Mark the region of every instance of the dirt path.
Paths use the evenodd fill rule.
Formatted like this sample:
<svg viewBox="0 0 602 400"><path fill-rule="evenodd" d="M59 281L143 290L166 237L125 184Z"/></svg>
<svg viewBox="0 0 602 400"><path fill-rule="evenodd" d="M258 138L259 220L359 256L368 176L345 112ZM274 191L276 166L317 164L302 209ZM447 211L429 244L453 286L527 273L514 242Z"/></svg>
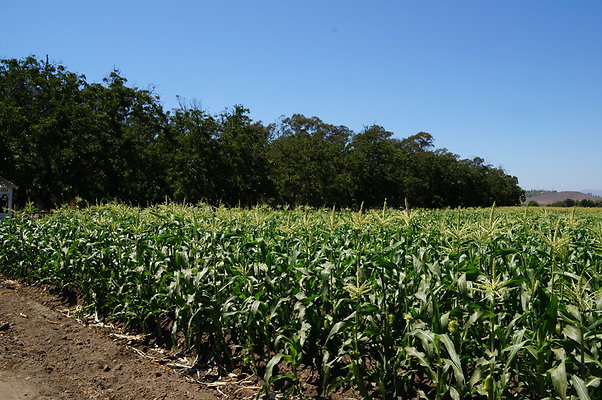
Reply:
<svg viewBox="0 0 602 400"><path fill-rule="evenodd" d="M221 398L245 397L250 394L248 390L221 382L211 385L192 382L166 366L165 362L150 359L128 344L128 338L110 329L97 326L84 326L65 314L65 306L54 296L39 288L25 286L13 281L9 281L0 276L0 400L30 399L94 399L127 400L131 399L168 400L200 399L205 400Z"/></svg>

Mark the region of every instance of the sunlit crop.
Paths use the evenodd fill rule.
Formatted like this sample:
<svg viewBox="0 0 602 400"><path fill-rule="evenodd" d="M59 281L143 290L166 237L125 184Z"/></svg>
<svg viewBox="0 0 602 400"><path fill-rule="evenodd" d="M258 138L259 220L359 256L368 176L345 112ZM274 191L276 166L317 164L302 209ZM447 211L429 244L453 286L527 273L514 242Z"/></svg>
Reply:
<svg viewBox="0 0 602 400"><path fill-rule="evenodd" d="M62 210L38 221L22 215L0 224L0 272L52 283L66 290L77 288L91 313L125 322L129 327L166 337L183 349L204 356L198 361L232 367L244 364L264 380L264 392L281 391L288 395L302 394L305 375L323 396L341 388L360 397L441 399L486 398L554 398L595 399L601 393L602 309L602 214L598 211L549 209L379 210L364 212L307 209L275 210L265 207L237 209L167 205L144 209L112 205L77 210Z"/></svg>

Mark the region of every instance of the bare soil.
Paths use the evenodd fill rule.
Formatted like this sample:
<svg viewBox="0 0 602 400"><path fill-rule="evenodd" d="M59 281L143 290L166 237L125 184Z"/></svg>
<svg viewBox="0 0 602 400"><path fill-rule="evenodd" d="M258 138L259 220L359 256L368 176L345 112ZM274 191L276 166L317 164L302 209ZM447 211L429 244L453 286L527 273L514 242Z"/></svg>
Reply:
<svg viewBox="0 0 602 400"><path fill-rule="evenodd" d="M187 365L195 364L191 360L168 354L144 341L144 337L139 335L125 335L116 328L97 323L89 324L72 317L73 308L43 287L33 287L0 277L0 400L30 399L97 399L118 400L143 399L156 400L183 399L254 398L259 388L252 378L242 373L237 374L214 370L191 372Z"/></svg>

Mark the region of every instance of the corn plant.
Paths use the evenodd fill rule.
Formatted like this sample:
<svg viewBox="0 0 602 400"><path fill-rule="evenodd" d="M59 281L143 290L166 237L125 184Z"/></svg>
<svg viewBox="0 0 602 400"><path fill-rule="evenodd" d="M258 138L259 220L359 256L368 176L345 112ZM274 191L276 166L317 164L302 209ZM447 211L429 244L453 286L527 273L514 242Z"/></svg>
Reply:
<svg viewBox="0 0 602 400"><path fill-rule="evenodd" d="M62 293L81 295L86 311L100 318L120 320L130 329L147 332L182 351L197 352L199 363L231 368L245 366L263 381L263 393L302 396L309 384L324 398L338 391L352 398L525 398L597 399L600 392L602 337L602 214L597 210L510 208L440 210L388 209L358 211L302 208L276 210L261 206L250 209L166 204L143 209L110 203L79 210L61 209L37 221L24 212L0 223L0 271L8 275L53 284Z"/></svg>

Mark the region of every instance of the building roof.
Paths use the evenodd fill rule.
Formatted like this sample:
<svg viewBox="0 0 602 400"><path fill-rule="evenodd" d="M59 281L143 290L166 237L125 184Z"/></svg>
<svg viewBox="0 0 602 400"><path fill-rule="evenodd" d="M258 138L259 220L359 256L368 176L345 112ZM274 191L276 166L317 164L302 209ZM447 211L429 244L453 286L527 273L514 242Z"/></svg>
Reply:
<svg viewBox="0 0 602 400"><path fill-rule="evenodd" d="M19 188L16 185L4 178L0 176L0 190L6 190Z"/></svg>

